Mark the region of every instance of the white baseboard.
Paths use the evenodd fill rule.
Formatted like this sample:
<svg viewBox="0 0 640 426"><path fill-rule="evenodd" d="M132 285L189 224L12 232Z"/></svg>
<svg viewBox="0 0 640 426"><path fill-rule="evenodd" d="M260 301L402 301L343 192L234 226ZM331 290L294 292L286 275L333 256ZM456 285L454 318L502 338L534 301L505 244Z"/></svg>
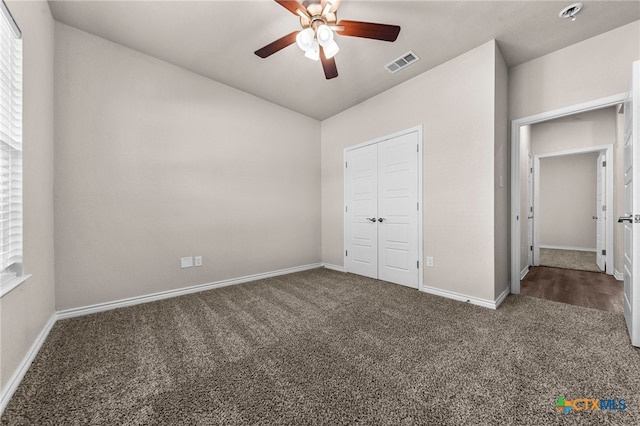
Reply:
<svg viewBox="0 0 640 426"><path fill-rule="evenodd" d="M495 300L490 300L473 297L458 293L426 286L423 286L422 291L431 294L455 300L460 301L495 310L504 300L510 292L509 287L503 291L499 297Z"/></svg>
<svg viewBox="0 0 640 426"><path fill-rule="evenodd" d="M539 245L539 248L544 249L568 250L578 251L595 252L598 250L595 248L576 247L572 246L565 246L545 245Z"/></svg>
<svg viewBox="0 0 640 426"><path fill-rule="evenodd" d="M613 275L616 280L620 281L624 281L624 274L616 270L615 270Z"/></svg>
<svg viewBox="0 0 640 426"><path fill-rule="evenodd" d="M327 263L322 263L322 265L324 268L340 272L345 272L345 270L343 266L335 265Z"/></svg>
<svg viewBox="0 0 640 426"><path fill-rule="evenodd" d="M213 289L267 278L299 272L312 269L320 268L322 264L316 263L274 271L203 284L188 287L129 298L114 301L58 311L56 317L58 319L63 319L86 315L103 311L150 302L179 296Z"/></svg>
<svg viewBox="0 0 640 426"><path fill-rule="evenodd" d="M22 380L54 325L57 319L55 312L45 325L25 355L23 359L14 373L0 393L0 416L3 412Z"/></svg>
<svg viewBox="0 0 640 426"><path fill-rule="evenodd" d="M528 264L521 272L520 277L521 281L527 275L530 270L530 268Z"/></svg>

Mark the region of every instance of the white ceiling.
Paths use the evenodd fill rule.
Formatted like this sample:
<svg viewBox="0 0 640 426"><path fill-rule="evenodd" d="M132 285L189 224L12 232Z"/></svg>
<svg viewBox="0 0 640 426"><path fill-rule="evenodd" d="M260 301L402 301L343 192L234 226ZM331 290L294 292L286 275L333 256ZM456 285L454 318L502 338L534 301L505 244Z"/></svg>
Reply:
<svg viewBox="0 0 640 426"><path fill-rule="evenodd" d="M379 1L343 0L338 12L338 18L400 25L402 29L396 43L340 36L336 38L341 49L336 58L339 77L326 81L320 63L308 60L297 46L292 45L266 59L259 58L252 52L280 37L300 28L298 18L272 0L246 1L118 1L114 0L92 1L49 0L51 11L56 20L166 61L316 119L322 120L361 102L488 41L496 39L508 65L514 66L596 35L640 19L640 1L586 1L575 22L558 18L558 12L573 1ZM394 74L390 74L383 66L412 49L422 60Z"/></svg>

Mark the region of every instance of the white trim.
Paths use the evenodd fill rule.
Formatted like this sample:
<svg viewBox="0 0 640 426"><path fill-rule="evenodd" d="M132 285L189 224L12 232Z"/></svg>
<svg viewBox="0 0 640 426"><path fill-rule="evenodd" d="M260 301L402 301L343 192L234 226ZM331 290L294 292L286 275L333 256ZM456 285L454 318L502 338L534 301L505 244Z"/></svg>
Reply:
<svg viewBox="0 0 640 426"><path fill-rule="evenodd" d="M18 39L22 39L22 33L10 11L4 2L5 1L0 1L0 16L2 16L7 23L11 29L14 35Z"/></svg>
<svg viewBox="0 0 640 426"><path fill-rule="evenodd" d="M540 184L540 160L538 156L535 156L533 166L534 170L533 175L534 179L533 188L533 266L540 266L540 240L539 242L540 234L540 190L539 192Z"/></svg>
<svg viewBox="0 0 640 426"><path fill-rule="evenodd" d="M596 248L575 247L573 246L562 246L548 245L544 245L540 244L538 248L545 249L566 250L578 251L593 252L597 252Z"/></svg>
<svg viewBox="0 0 640 426"><path fill-rule="evenodd" d="M627 95L623 93L598 99L529 116L512 120L511 125L511 241L511 292L515 294L520 294L520 283L519 279L520 269L520 229L519 225L520 205L520 130L522 126L533 124L582 112L594 110L616 105L624 102Z"/></svg>
<svg viewBox="0 0 640 426"><path fill-rule="evenodd" d="M528 265L521 271L520 276L520 280L524 279L524 277L528 274L530 270L530 266Z"/></svg>
<svg viewBox="0 0 640 426"><path fill-rule="evenodd" d="M321 263L315 263L296 267L288 268L280 270L241 277L203 284L172 290L134 297L76 308L67 309L57 312L57 319L63 319L86 315L118 308L140 304L179 296L213 289L267 278L299 272L322 267Z"/></svg>
<svg viewBox="0 0 640 426"><path fill-rule="evenodd" d="M342 266L332 264L328 263L322 263L322 267L323 267L327 269L336 271L345 273L345 268Z"/></svg>
<svg viewBox="0 0 640 426"><path fill-rule="evenodd" d="M617 105L623 103L627 97L626 93L619 93L617 94L593 100L556 109L513 120L512 123L515 122L519 123L519 126L528 125L551 120L557 118L573 115L578 113L591 111Z"/></svg>
<svg viewBox="0 0 640 426"><path fill-rule="evenodd" d="M54 325L57 320L56 314L54 313L47 322L18 366L14 373L0 393L0 416L3 412L25 375Z"/></svg>
<svg viewBox="0 0 640 426"><path fill-rule="evenodd" d="M418 223L418 236L419 240L418 249L418 258L419 262L418 269L418 290L422 290L424 283L424 249L423 212L423 183L424 179L423 172L424 151L423 132L423 125L421 124L388 135L351 146L345 148L343 152L343 164L346 164L347 152L370 145L375 144L404 135L414 132L418 133L419 154L418 157ZM343 272L350 272L347 270L348 260L345 254L346 247L348 246L347 229L347 216L345 210L345 206L347 206L347 200L346 175L343 167L343 261L344 263Z"/></svg>
<svg viewBox="0 0 640 426"><path fill-rule="evenodd" d="M418 272L419 276L418 285L418 290L422 289L424 285L424 247L423 208L423 196L424 188L423 190L424 177L423 173L424 151L423 130L423 126L421 125L415 127L418 133L419 152L418 161L418 208L418 253L419 265Z"/></svg>
<svg viewBox="0 0 640 426"><path fill-rule="evenodd" d="M609 149L613 149L613 144L606 145L601 145L590 147L586 147L567 150L548 153L542 154L537 154L536 157L541 158L564 156L592 153L607 151Z"/></svg>
<svg viewBox="0 0 640 426"><path fill-rule="evenodd" d="M624 281L624 274L616 270L615 272L614 270L614 278L619 281Z"/></svg>
<svg viewBox="0 0 640 426"><path fill-rule="evenodd" d="M420 291L430 294L443 297L454 300L464 302L483 307L495 310L504 300L510 293L510 288L505 289L496 300L490 300L478 298L450 291L427 286L424 286Z"/></svg>
<svg viewBox="0 0 640 426"><path fill-rule="evenodd" d="M32 276L31 274L28 274L16 277L15 277L5 282L0 285L0 298L4 297L7 294L19 286Z"/></svg>

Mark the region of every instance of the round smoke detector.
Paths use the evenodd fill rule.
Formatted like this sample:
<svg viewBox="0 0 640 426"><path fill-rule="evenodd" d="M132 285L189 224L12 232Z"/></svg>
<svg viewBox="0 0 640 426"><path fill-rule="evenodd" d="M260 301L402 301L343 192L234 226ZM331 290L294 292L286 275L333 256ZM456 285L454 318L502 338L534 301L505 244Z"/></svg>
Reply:
<svg viewBox="0 0 640 426"><path fill-rule="evenodd" d="M583 5L582 3L575 3L566 7L559 13L559 17L564 19L571 18L572 21L575 21L577 13L582 9Z"/></svg>

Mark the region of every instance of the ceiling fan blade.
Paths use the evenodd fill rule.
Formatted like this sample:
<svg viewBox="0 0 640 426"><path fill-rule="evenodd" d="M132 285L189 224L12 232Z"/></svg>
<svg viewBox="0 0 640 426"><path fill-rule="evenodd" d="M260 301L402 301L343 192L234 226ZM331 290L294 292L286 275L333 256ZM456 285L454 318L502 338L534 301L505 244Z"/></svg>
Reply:
<svg viewBox="0 0 640 426"><path fill-rule="evenodd" d="M341 30L338 30L338 34L346 36L360 37L392 42L396 40L401 28L396 25L391 25L356 21L342 20L336 24L345 28Z"/></svg>
<svg viewBox="0 0 640 426"><path fill-rule="evenodd" d="M305 7L300 3L296 0L275 0L276 2L288 10L295 15L300 15L298 14L302 13L308 16L308 14Z"/></svg>
<svg viewBox="0 0 640 426"><path fill-rule="evenodd" d="M338 73L334 57L327 59L324 53L322 46L320 46L320 57L325 76L327 80L337 77Z"/></svg>
<svg viewBox="0 0 640 426"><path fill-rule="evenodd" d="M296 42L296 37L299 31L295 31L269 44L254 52L258 56L262 58L266 58L271 55Z"/></svg>

